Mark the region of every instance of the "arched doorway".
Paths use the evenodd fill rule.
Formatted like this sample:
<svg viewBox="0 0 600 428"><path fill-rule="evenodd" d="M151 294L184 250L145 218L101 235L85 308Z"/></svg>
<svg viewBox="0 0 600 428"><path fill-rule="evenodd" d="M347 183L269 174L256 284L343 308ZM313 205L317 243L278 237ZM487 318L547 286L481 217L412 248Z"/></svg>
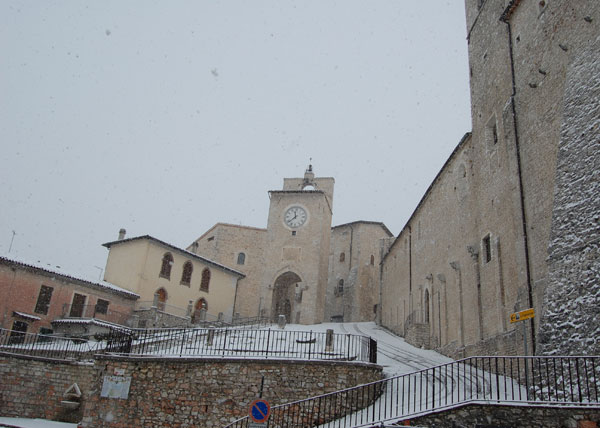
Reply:
<svg viewBox="0 0 600 428"><path fill-rule="evenodd" d="M167 300L167 293L165 289L163 288L159 288L155 293L155 306L160 310L164 311L165 309L165 304Z"/></svg>
<svg viewBox="0 0 600 428"><path fill-rule="evenodd" d="M192 323L196 323L200 321L204 321L206 317L206 312L208 308L208 306L207 301L203 298L199 298L201 299L198 299L195 305L194 310L192 317Z"/></svg>
<svg viewBox="0 0 600 428"><path fill-rule="evenodd" d="M292 314L296 308L295 302L296 296L296 286L302 279L296 274L289 271L283 274L282 274L275 280L273 292L272 305L271 313L274 321L277 321L279 315L285 315L287 323L292 321Z"/></svg>

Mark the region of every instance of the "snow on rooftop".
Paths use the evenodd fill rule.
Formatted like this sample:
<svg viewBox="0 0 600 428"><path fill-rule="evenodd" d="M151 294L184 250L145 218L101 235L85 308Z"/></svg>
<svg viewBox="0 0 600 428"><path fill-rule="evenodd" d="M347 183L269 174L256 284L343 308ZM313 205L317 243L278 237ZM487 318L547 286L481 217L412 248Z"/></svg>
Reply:
<svg viewBox="0 0 600 428"><path fill-rule="evenodd" d="M139 295L129 290L117 286L111 283L101 280L95 280L70 271L59 266L47 264L40 261L26 260L6 253L4 254L0 254L0 258L4 259L7 261L42 270L65 277L86 282L99 287L107 289L136 298L140 297Z"/></svg>
<svg viewBox="0 0 600 428"><path fill-rule="evenodd" d="M37 316L28 314L26 313L15 311L13 313L18 316L29 319L37 321L41 320L41 318Z"/></svg>

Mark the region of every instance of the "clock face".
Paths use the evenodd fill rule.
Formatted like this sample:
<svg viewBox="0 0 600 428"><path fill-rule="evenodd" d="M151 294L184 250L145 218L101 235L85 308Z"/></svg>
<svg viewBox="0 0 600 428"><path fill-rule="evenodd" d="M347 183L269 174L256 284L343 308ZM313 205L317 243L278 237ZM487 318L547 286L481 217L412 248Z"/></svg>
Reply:
<svg viewBox="0 0 600 428"><path fill-rule="evenodd" d="M302 226L306 222L307 218L307 214L305 210L301 207L297 206L293 206L286 211L284 215L284 221L286 225L292 228L296 228Z"/></svg>

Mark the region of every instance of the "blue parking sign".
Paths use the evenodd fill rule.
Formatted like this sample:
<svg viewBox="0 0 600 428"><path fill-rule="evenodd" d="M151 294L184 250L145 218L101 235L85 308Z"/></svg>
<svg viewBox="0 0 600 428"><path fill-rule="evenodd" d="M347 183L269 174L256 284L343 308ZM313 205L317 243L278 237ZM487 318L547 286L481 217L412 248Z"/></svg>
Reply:
<svg viewBox="0 0 600 428"><path fill-rule="evenodd" d="M264 400L254 400L250 406L249 413L250 418L255 422L260 423L266 422L270 415L270 406L268 402Z"/></svg>

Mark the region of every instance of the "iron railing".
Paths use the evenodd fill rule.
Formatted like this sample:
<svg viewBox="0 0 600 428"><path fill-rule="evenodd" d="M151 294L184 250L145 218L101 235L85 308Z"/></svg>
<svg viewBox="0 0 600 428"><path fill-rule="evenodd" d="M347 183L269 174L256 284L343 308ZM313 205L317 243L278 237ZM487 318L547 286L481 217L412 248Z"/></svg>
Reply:
<svg viewBox="0 0 600 428"><path fill-rule="evenodd" d="M46 358L61 359L78 360L90 358L95 350L95 343L81 338L68 338L56 335L34 334L4 329L0 329L0 351L21 355L37 356Z"/></svg>
<svg viewBox="0 0 600 428"><path fill-rule="evenodd" d="M106 307L99 305L88 305L68 304L64 304L62 314L63 318L94 318L105 321L123 325L131 318L132 314L116 311L110 308L110 306Z"/></svg>
<svg viewBox="0 0 600 428"><path fill-rule="evenodd" d="M132 329L126 332L111 332L102 338L107 342L105 352L138 356L236 357L245 358L277 358L311 360L339 360L369 362L376 362L376 342L368 337L348 334L331 334L307 331L291 331L275 329L218 328L197 328L189 329L171 328L169 329Z"/></svg>
<svg viewBox="0 0 600 428"><path fill-rule="evenodd" d="M472 357L419 371L307 399L272 407L268 428L303 428L319 426L323 428L366 427L377 423L394 422L431 412L459 406L469 403L505 404L516 403L530 403L551 406L587 406L600 404L598 380L600 376L600 357ZM248 428L250 422L247 417L232 422L227 428Z"/></svg>

